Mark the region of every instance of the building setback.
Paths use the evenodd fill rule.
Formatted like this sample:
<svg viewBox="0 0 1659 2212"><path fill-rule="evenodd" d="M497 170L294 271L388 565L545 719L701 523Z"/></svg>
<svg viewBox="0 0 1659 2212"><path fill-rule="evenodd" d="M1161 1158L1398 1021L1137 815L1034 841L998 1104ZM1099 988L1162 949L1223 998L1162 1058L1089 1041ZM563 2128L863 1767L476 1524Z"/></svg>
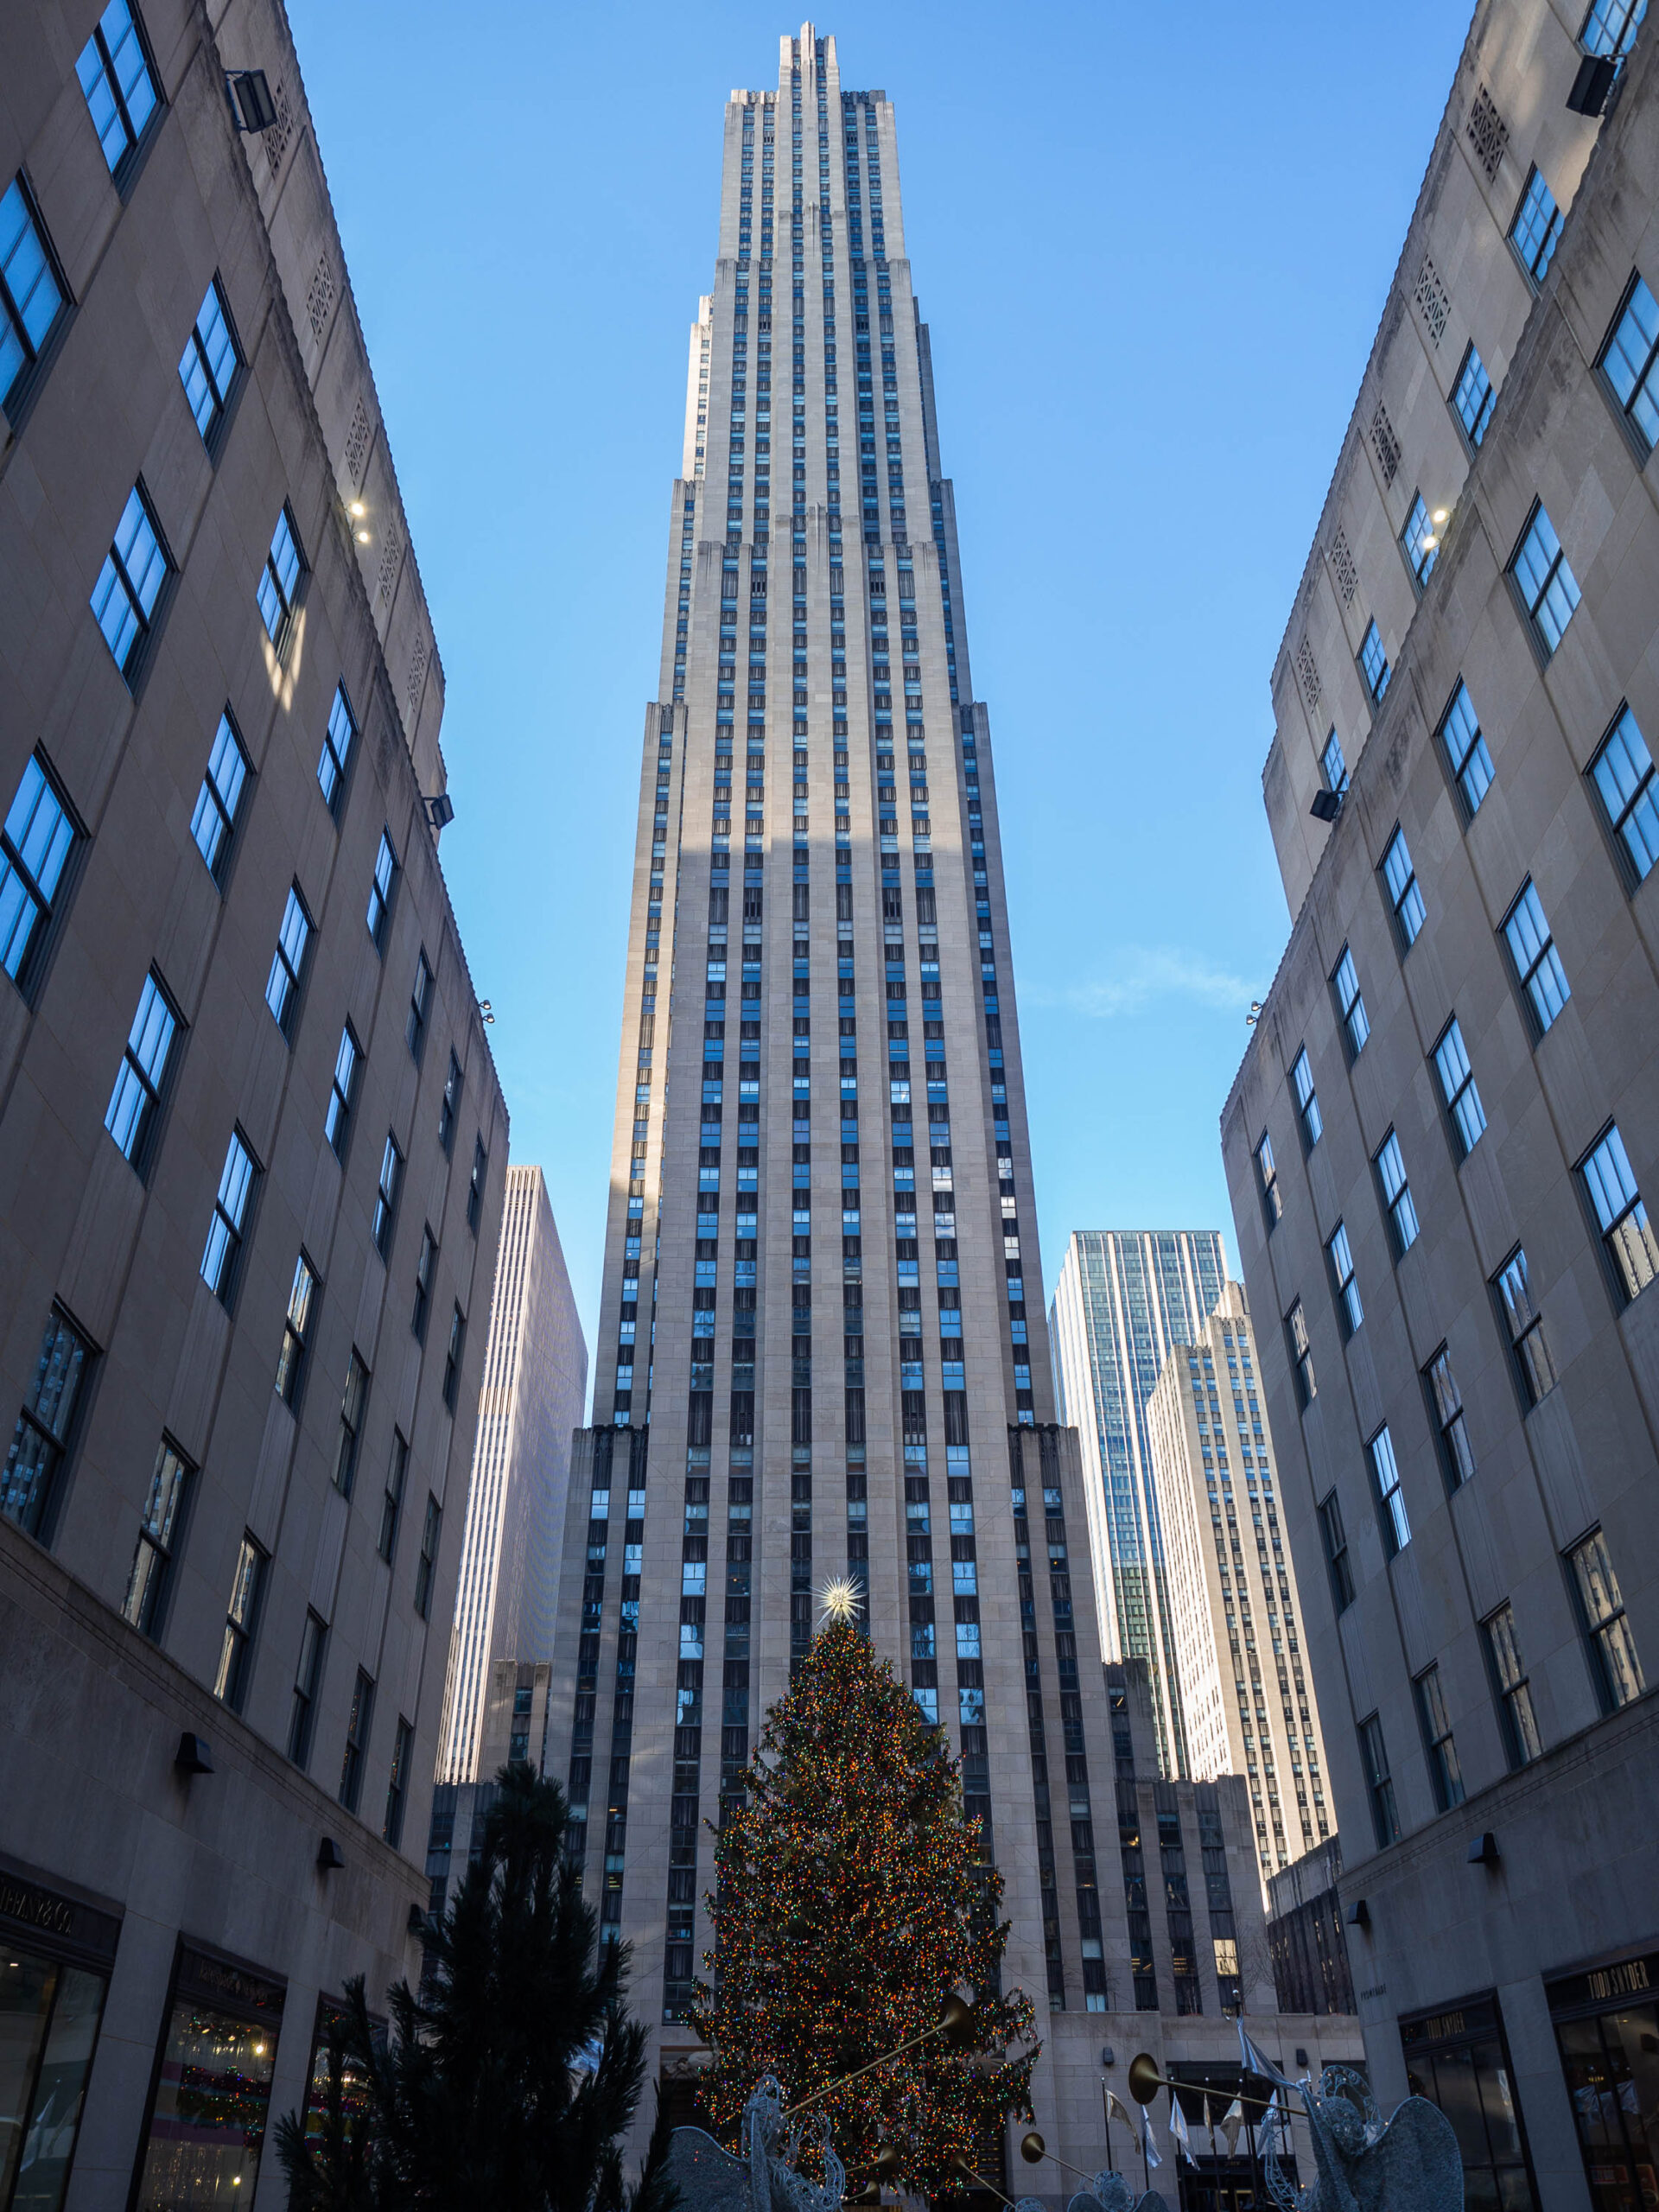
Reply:
<svg viewBox="0 0 1659 2212"><path fill-rule="evenodd" d="M1659 273L1659 113L1651 31L1628 6L1503 0L1474 17L1272 681L1276 724L1263 786L1294 926L1221 1125L1230 1188L1280 1459L1282 1503L1300 1575L1344 1854L1340 1885L1372 2079L1386 2105L1413 2084L1481 2120L1461 2133L1470 2200L1564 2209L1630 2203L1655 2170L1652 2052L1659 2044L1659 1750L1651 1678L1659 1664L1659 1250L1642 1196L1659 1185L1659 887L1652 750L1659 742L1659 522L1652 493Z"/></svg>
<svg viewBox="0 0 1659 2212"><path fill-rule="evenodd" d="M0 26L0 1380L16 1421L0 1489L0 1916L6 1979L0 2202L153 2206L278 2194L270 2120L305 2100L322 2004L360 1972L375 1998L414 1963L408 1914L427 1894L421 1864L506 1154L508 1127L441 870L442 674L285 17L276 0L22 1Z"/></svg>

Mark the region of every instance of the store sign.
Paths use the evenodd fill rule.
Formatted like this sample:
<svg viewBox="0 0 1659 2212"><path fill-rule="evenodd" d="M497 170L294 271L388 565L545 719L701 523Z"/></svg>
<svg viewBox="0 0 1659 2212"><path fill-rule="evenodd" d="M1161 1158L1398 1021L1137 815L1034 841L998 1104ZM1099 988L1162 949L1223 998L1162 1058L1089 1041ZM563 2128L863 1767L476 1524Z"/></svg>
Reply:
<svg viewBox="0 0 1659 2212"><path fill-rule="evenodd" d="M1610 2009L1631 2001L1651 2002L1659 1990L1659 1953L1653 1953L1596 1967L1546 1983L1546 1995L1553 2018Z"/></svg>

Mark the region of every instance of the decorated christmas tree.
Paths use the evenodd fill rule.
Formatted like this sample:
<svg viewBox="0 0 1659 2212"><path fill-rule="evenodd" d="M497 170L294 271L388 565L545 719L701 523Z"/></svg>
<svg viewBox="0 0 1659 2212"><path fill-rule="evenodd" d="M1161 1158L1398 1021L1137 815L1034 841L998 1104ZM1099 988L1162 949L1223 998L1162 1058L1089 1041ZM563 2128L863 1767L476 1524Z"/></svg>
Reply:
<svg viewBox="0 0 1659 2212"><path fill-rule="evenodd" d="M931 2195L964 2187L956 2159L982 2168L986 2144L1011 2111L1028 2116L1029 2081L1037 2054L1032 2002L1020 1992L1001 1993L999 1971L1009 1925L998 1920L1001 1878L982 1860L979 1823L963 1817L957 1760L857 1627L850 1586L826 1592L828 1618L782 1700L766 1714L758 1750L743 1777L744 1802L728 1805L716 1842L712 1986L699 1983L691 2017L714 2053L702 2101L723 2139L734 2146L744 2104L762 2075L776 2076L790 2106L811 2098L803 2122L826 2117L833 2145L855 2182L890 2145L884 2178L914 2193ZM936 2034L884 2064L870 2063L937 2027L952 1991L971 2004L971 2032L960 2050ZM859 2079L831 2090L830 2084L869 2066ZM810 2131L801 2164L815 2164Z"/></svg>

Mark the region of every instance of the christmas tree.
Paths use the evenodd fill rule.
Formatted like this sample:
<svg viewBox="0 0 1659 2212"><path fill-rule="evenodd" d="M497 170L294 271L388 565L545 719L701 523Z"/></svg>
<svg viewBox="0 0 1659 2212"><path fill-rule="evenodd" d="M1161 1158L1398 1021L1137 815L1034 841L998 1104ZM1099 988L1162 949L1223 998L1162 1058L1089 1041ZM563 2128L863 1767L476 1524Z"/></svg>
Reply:
<svg viewBox="0 0 1659 2212"><path fill-rule="evenodd" d="M1021 1992L1001 1993L999 1970L1009 1927L997 1919L1001 1878L982 1860L980 1824L963 1816L957 1760L855 1624L850 1591L840 1590L785 1698L766 1714L758 1750L742 1778L743 1799L728 1802L715 1847L717 1890L709 1899L715 1935L713 1988L699 1983L691 2018L714 2053L701 2097L718 2131L734 2146L743 2107L762 2074L775 2075L789 2104L812 2099L803 2121L826 2117L833 2145L855 2180L890 2145L899 2163L885 2177L913 2193L932 2195L964 2187L957 2158L982 2168L986 2143L1012 2110L1029 2117L1029 2082L1037 2055L1032 2003ZM972 2005L968 2049L953 2050L938 2034L838 2089L829 2086L934 2028L953 1990ZM810 2171L815 2156L810 2131L801 2163Z"/></svg>

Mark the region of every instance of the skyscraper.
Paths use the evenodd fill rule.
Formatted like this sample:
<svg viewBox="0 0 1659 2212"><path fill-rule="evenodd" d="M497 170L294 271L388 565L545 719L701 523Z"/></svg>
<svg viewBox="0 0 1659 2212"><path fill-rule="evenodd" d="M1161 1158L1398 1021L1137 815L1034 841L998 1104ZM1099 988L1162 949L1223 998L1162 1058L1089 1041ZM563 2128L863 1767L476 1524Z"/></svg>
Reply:
<svg viewBox="0 0 1659 2212"><path fill-rule="evenodd" d="M1217 1231L1073 1231L1050 1310L1059 1418L1078 1430L1097 1609L1106 1632L1108 1656L1139 1657L1149 1669L1160 1770L1170 1776L1189 1772L1170 1601L1163 1514L1154 1472L1146 1408L1174 1345L1195 1344L1226 1280L1225 1255Z"/></svg>
<svg viewBox="0 0 1659 2212"><path fill-rule="evenodd" d="M440 1783L469 1783L494 1770L480 1764L493 1662L550 1661L560 1586L571 1437L585 1410L588 1356L543 1173L536 1166L509 1166L490 1323L447 1680L437 1770Z"/></svg>

